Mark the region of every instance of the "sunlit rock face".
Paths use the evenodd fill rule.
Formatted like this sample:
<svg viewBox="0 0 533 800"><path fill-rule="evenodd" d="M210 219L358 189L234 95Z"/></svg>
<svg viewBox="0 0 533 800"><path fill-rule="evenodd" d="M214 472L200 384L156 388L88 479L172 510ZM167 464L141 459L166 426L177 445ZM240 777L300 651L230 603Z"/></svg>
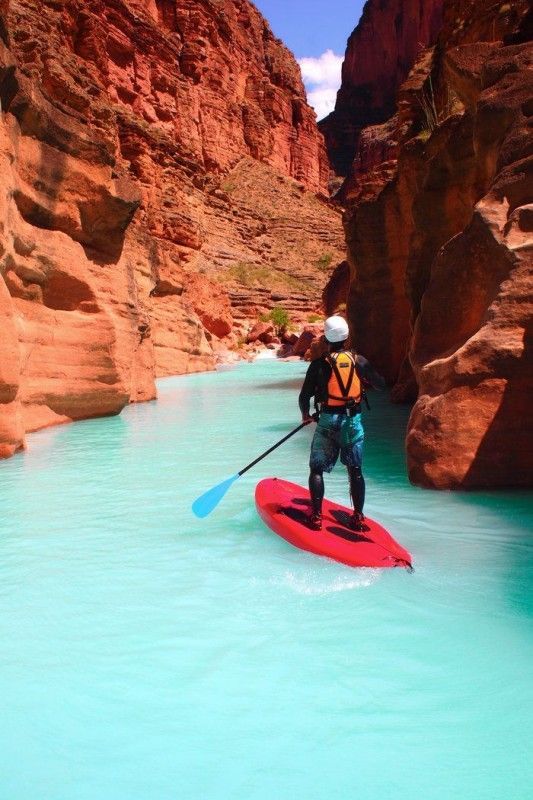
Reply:
<svg viewBox="0 0 533 800"><path fill-rule="evenodd" d="M398 88L407 77L421 50L434 42L441 27L443 0L387 0L383 3L370 0L365 5L360 22L349 37L342 69L342 84L337 96L335 110L319 124L325 136L332 165L338 175L347 176L356 152L360 132L364 127L384 122L394 113Z"/></svg>
<svg viewBox="0 0 533 800"><path fill-rule="evenodd" d="M141 0L0 0L0 391L0 456L10 455L24 444L24 431L74 419L119 413L126 403L155 397L154 377L214 368L218 342L233 335L234 317L222 264L249 260L249 231L260 226L245 203L235 212L224 179L245 160L264 169L264 183L292 196L315 198L328 184L328 162L313 112L307 105L298 65L251 3L244 0L203 1ZM315 246L336 256L342 247L338 215L323 202L323 215L336 223L338 232Z"/></svg>
<svg viewBox="0 0 533 800"><path fill-rule="evenodd" d="M533 202L531 117L533 110L531 15L528 2L494 5L464 0L445 0L435 46L420 51L406 79L399 88L394 112L383 124L369 126L356 134L355 156L343 189L347 208L344 220L351 274L348 302L349 321L358 349L373 361L392 384L393 399L415 401L406 438L409 475L416 484L441 488L523 486L532 485L532 425L528 406L531 389L531 280L533 229ZM370 1L365 10L383 13L395 3Z"/></svg>

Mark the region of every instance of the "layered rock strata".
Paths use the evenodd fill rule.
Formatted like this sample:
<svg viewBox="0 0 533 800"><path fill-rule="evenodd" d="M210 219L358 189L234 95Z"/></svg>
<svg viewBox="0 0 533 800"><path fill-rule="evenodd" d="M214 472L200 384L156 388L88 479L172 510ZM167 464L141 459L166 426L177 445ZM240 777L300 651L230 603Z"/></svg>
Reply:
<svg viewBox="0 0 533 800"><path fill-rule="evenodd" d="M351 272L348 311L357 346L388 377L396 400L416 400L406 437L409 474L414 483L441 488L531 486L533 446L529 397L532 388L531 349L533 214L533 160L531 126L533 87L531 17L528 2L488 4L472 0L445 0L442 4L442 24L434 47L421 51L397 95L396 110L387 121L356 133L356 155L344 188L347 205L345 224ZM371 3L377 11L394 19L395 3Z"/></svg>
<svg viewBox="0 0 533 800"><path fill-rule="evenodd" d="M254 240L255 266L264 266L259 255L261 236L270 240L272 270L279 255L275 226L263 232L259 213L252 214L244 201L232 200L228 178L241 164L262 165L265 184L281 187L279 197L294 195L296 207L320 205L321 216L338 223L338 215L314 196L327 187L328 163L313 111L307 106L298 66L251 3L246 0L107 0L0 0L0 343L0 455L7 456L24 445L24 432L57 422L119 412L130 401L155 397L154 376L213 368L220 342L234 343L234 317L225 268L251 264L249 240ZM336 254L338 249L319 233L315 251ZM312 221L306 208L302 215L312 239Z"/></svg>
<svg viewBox="0 0 533 800"><path fill-rule="evenodd" d="M421 51L427 46L433 44L441 27L443 0L387 0L383 2L367 1L364 7L361 20L349 38L342 68L342 83L338 93L334 111L319 124L325 136L332 165L338 175L347 176L356 152L360 132L366 126L384 122L394 113L398 88L406 78Z"/></svg>
<svg viewBox="0 0 533 800"><path fill-rule="evenodd" d="M231 303L236 332L255 318L275 306L283 306L295 324L305 322L310 313L319 310L321 293L333 269L346 256L340 209L332 205L323 197L307 191L304 184L274 172L272 168L248 157L241 160L227 173L211 195L214 204L212 223L204 247L197 257L197 267L205 275L227 287Z"/></svg>

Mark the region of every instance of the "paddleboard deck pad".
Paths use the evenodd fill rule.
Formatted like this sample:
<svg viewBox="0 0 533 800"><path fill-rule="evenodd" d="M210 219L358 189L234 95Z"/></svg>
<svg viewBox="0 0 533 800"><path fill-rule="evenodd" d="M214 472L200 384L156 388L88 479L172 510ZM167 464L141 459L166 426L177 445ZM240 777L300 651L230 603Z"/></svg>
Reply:
<svg viewBox="0 0 533 800"><path fill-rule="evenodd" d="M367 530L355 532L349 526L352 510L324 498L322 510L322 530L318 531L312 529L309 524L311 504L309 491L299 485L277 478L266 478L256 485L255 498L258 513L268 527L295 547L329 558L353 567L372 567L377 568L402 567L411 569L411 555L378 523L366 517L364 522Z"/></svg>

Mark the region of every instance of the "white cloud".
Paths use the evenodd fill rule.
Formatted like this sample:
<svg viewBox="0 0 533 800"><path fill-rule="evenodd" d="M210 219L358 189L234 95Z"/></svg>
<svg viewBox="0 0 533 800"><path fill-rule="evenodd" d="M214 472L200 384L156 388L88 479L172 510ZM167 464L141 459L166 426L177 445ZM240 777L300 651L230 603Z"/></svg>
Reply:
<svg viewBox="0 0 533 800"><path fill-rule="evenodd" d="M319 121L334 109L337 91L341 82L341 70L343 57L336 54L329 48L318 58L309 57L301 58L299 62L310 105L315 109Z"/></svg>

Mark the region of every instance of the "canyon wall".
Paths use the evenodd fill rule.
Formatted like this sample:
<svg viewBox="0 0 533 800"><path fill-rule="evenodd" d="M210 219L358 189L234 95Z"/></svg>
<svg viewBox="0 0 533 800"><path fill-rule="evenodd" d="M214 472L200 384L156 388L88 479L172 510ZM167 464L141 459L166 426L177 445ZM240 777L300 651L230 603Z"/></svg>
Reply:
<svg viewBox="0 0 533 800"><path fill-rule="evenodd" d="M355 110L351 125L354 156L342 192L346 202L345 225L351 276L347 310L357 347L388 377L395 400L415 401L406 436L409 478L417 484L442 488L531 486L533 455L530 394L533 388L531 352L533 217L533 69L531 11L527 0L495 4L472 0L449 0L423 5L439 19L439 30L426 37L431 46L406 48L400 30L419 30L420 15L410 18L410 2L399 12L396 2L368 1L361 25L350 38L346 61L348 65L380 58L382 42L364 34L369 20L377 16L394 39L393 51L415 56L407 77L397 70L399 81L393 110L381 124L371 124ZM337 143L347 134L340 113L339 139L329 137L335 159ZM382 78L373 87L370 76L369 96L383 98ZM339 94L339 101L352 90L352 78Z"/></svg>
<svg viewBox="0 0 533 800"><path fill-rule="evenodd" d="M315 114L307 105L298 65L249 0L0 0L0 456L8 456L24 445L24 432L59 422L120 412L126 403L155 397L154 377L213 368L219 350L237 345L246 318L280 300L302 312L315 305L326 278L323 264L342 260L344 246L338 213L325 200L329 169L323 140L316 127Z"/></svg>
<svg viewBox="0 0 533 800"><path fill-rule="evenodd" d="M349 38L342 68L342 83L338 93L334 111L318 125L324 134L331 163L338 175L346 176L350 169L357 147L361 130L366 126L384 122L394 113L398 88L406 78L421 50L434 42L441 27L443 0L387 0L383 2L370 1L365 4L360 22Z"/></svg>

